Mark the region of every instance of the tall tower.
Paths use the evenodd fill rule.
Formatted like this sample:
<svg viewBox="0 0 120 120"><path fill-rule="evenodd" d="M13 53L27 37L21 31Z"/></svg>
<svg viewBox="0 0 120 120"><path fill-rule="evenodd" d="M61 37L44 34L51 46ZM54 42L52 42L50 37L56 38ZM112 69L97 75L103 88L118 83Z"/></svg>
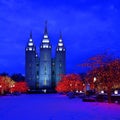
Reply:
<svg viewBox="0 0 120 120"><path fill-rule="evenodd" d="M51 88L51 57L52 59L51 50L51 46L48 35L47 28L47 21L45 24L44 36L40 46L40 57L39 72L39 88Z"/></svg>
<svg viewBox="0 0 120 120"><path fill-rule="evenodd" d="M31 90L32 89L36 89L36 48L33 42L32 35L32 31L30 34L30 37L25 50L25 75L26 81L28 84Z"/></svg>
<svg viewBox="0 0 120 120"><path fill-rule="evenodd" d="M65 74L66 69L65 71L66 65L66 50L64 46L62 38L62 34L60 32L60 36L56 50L55 62L55 66L56 78L56 86L58 82L61 78L60 74L61 76L61 74Z"/></svg>

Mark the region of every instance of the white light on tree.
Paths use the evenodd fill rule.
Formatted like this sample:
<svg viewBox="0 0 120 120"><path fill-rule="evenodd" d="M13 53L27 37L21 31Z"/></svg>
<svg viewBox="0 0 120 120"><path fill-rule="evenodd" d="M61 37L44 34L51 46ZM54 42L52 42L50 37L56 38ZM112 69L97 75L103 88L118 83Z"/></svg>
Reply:
<svg viewBox="0 0 120 120"><path fill-rule="evenodd" d="M118 94L118 90L115 90L114 93L115 94L117 95Z"/></svg>
<svg viewBox="0 0 120 120"><path fill-rule="evenodd" d="M104 91L102 89L101 94L104 94Z"/></svg>
<svg viewBox="0 0 120 120"><path fill-rule="evenodd" d="M0 89L2 86L3 85L0 85Z"/></svg>
<svg viewBox="0 0 120 120"><path fill-rule="evenodd" d="M93 82L96 82L96 77L94 77Z"/></svg>
<svg viewBox="0 0 120 120"><path fill-rule="evenodd" d="M78 93L78 90L76 90L76 93Z"/></svg>
<svg viewBox="0 0 120 120"><path fill-rule="evenodd" d="M82 93L82 91L79 92Z"/></svg>

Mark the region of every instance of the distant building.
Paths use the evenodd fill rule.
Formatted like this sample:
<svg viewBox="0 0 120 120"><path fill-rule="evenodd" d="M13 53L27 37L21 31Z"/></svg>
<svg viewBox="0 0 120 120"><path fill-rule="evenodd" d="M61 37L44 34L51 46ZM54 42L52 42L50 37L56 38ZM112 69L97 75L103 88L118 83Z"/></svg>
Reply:
<svg viewBox="0 0 120 120"><path fill-rule="evenodd" d="M52 48L48 35L47 27L47 23L46 22L45 27L43 38L40 45L40 55L37 55L36 49L36 45L35 47L32 37L32 33L30 33L30 37L28 41L27 45L25 49L25 75L26 81L28 84L31 90L42 89L54 89L60 79L61 75L60 77L61 74L65 74L66 66L66 50L63 43L62 36L61 34L57 45L55 53L55 57L53 59L52 56Z"/></svg>

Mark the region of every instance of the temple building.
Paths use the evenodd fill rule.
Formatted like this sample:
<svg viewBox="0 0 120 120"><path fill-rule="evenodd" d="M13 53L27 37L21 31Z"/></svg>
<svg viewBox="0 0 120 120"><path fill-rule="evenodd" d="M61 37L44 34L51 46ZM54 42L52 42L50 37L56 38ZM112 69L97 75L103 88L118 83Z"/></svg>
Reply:
<svg viewBox="0 0 120 120"><path fill-rule="evenodd" d="M26 81L28 84L31 90L48 89L54 89L57 84L61 78L60 74L65 74L66 68L66 50L62 39L62 35L60 33L60 36L58 42L56 46L54 58L52 58L52 47L51 43L49 39L47 27L47 22L45 25L44 35L43 33L43 38L40 43L40 55L37 54L36 47L33 40L32 35L32 33L30 33L30 36L27 45L25 49L25 75Z"/></svg>

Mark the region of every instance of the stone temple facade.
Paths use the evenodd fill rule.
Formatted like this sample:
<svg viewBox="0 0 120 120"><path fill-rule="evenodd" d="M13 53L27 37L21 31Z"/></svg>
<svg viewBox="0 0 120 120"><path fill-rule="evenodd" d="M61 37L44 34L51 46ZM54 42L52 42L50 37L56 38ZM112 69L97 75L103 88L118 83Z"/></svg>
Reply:
<svg viewBox="0 0 120 120"><path fill-rule="evenodd" d="M43 33L43 39L41 40L40 47L40 55L37 54L36 47L32 38L32 33L30 33L30 37L28 41L27 45L25 49L25 75L26 81L28 84L31 90L49 89L54 89L58 82L61 78L60 74L65 74L66 68L66 50L62 39L62 35L60 33L60 36L58 42L56 46L54 58L52 58L52 47L51 43L49 39L47 28L47 22L45 25L44 35Z"/></svg>

